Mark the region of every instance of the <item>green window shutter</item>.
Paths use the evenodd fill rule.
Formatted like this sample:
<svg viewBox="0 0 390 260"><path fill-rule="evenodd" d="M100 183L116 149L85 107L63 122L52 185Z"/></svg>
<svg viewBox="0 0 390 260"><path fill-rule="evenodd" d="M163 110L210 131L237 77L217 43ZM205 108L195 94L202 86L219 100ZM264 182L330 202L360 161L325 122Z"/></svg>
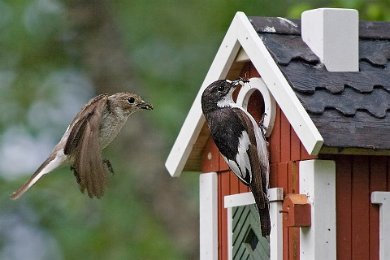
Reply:
<svg viewBox="0 0 390 260"><path fill-rule="evenodd" d="M233 249L233 259L251 259L255 260L262 259L270 259L270 249L269 240L261 236L260 220L257 209L254 203L253 205L244 206L236 207L232 208L233 216L233 233L232 237Z"/></svg>

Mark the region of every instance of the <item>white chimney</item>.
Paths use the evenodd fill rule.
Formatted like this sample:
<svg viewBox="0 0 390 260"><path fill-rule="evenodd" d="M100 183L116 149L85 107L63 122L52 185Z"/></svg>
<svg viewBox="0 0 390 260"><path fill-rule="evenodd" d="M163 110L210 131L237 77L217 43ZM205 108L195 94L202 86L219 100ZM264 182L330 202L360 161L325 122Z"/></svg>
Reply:
<svg viewBox="0 0 390 260"><path fill-rule="evenodd" d="M325 8L304 11L301 16L302 38L303 40L320 59L327 69L328 71L337 72L346 72L359 71L359 46L358 42L359 38L359 15L357 10L351 9Z"/></svg>

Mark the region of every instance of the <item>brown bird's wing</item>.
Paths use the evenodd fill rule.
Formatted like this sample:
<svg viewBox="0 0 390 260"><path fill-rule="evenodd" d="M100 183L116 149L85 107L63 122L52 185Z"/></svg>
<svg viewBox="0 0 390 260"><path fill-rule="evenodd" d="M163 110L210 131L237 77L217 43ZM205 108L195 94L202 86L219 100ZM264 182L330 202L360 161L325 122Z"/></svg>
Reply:
<svg viewBox="0 0 390 260"><path fill-rule="evenodd" d="M266 236L270 235L271 225L270 217L269 212L269 208L267 194L267 176L266 178L267 171L267 167L261 163L257 146L258 146L255 134L253 127L257 127L257 125L253 126L251 119L249 117L245 112L238 108L233 109L242 121L247 132L250 140L250 144L247 152L251 166L252 175L252 179L250 185L249 185L252 192L259 211L260 221L261 219L261 225L262 235ZM264 153L268 153L265 150Z"/></svg>
<svg viewBox="0 0 390 260"><path fill-rule="evenodd" d="M100 129L100 125L102 118L102 114L105 108L107 100L107 95L99 95L86 105L71 124L70 129L71 129L64 149L64 153L73 157L74 161L72 168L79 184L82 192L87 190L89 197L96 197L100 198L103 194L106 183L106 170L103 163L99 138Z"/></svg>

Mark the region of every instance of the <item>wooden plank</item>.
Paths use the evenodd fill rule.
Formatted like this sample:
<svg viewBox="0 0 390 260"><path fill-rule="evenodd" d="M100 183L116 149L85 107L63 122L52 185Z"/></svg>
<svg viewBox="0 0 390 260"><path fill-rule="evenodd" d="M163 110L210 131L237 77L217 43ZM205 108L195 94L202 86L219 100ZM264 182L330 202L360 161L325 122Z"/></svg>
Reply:
<svg viewBox="0 0 390 260"><path fill-rule="evenodd" d="M302 143L300 144L301 150L301 160L307 160L316 159L319 157L316 155L310 155L307 151L305 147L304 147Z"/></svg>
<svg viewBox="0 0 390 260"><path fill-rule="evenodd" d="M222 157L219 152L219 151L218 149L219 163L219 171L226 171L230 170L229 166L228 165Z"/></svg>
<svg viewBox="0 0 390 260"><path fill-rule="evenodd" d="M289 123L287 119L284 114L285 113L281 113L281 125L280 123L281 131L281 152L280 161L282 162L286 162L290 161L291 157L291 141L290 130L291 128Z"/></svg>
<svg viewBox="0 0 390 260"><path fill-rule="evenodd" d="M289 258L289 227L288 227L285 225L283 225L283 255L283 259L288 260Z"/></svg>
<svg viewBox="0 0 390 260"><path fill-rule="evenodd" d="M336 209L337 231L337 259L342 260L348 260L352 258L352 213L351 209L352 197L352 171L351 158L348 156L339 156L336 160Z"/></svg>
<svg viewBox="0 0 390 260"><path fill-rule="evenodd" d="M218 172L220 169L220 165L219 160L220 162L220 157L218 149L215 144L211 137L209 138L207 142L204 150L202 156L202 162L201 171L204 172Z"/></svg>
<svg viewBox="0 0 390 260"><path fill-rule="evenodd" d="M361 156L356 156L353 158L352 173L352 245L352 259L369 259L369 207L370 203L369 184L369 162L367 157Z"/></svg>
<svg viewBox="0 0 390 260"><path fill-rule="evenodd" d="M270 146L269 144L270 154L270 162L272 163L276 163L280 162L281 144L281 140L280 121L280 117L281 111L278 105L276 108L276 113L274 127L270 137L269 140Z"/></svg>
<svg viewBox="0 0 390 260"><path fill-rule="evenodd" d="M218 196L217 192L218 182L218 178L217 173L213 172L208 173L204 173L199 176L199 198L200 224L199 228L200 232L199 236L200 240L200 259L211 259L215 260L218 256Z"/></svg>
<svg viewBox="0 0 390 260"><path fill-rule="evenodd" d="M297 162L292 161L288 162L288 193L299 193L299 171L298 162Z"/></svg>
<svg viewBox="0 0 390 260"><path fill-rule="evenodd" d="M374 191L386 191L387 185L386 181L387 179L387 157L371 157L370 170L370 193ZM370 209L370 259L374 260L375 259L379 259L379 205L375 204L371 204Z"/></svg>
<svg viewBox="0 0 390 260"><path fill-rule="evenodd" d="M336 165L334 161L330 160L310 160L299 162L299 177L300 193L307 195L308 200L311 205L311 224L310 228L301 228L300 255L301 259L305 260L320 259L337 259L337 242L336 211Z"/></svg>
<svg viewBox="0 0 390 260"><path fill-rule="evenodd" d="M228 251L227 244L228 240L227 235L227 209L221 206L220 208L221 212L220 226L221 232L220 246L221 252L220 250L221 259L227 259L228 255ZM230 195L230 172L226 171L224 172L219 173L219 177L221 180L219 189L221 190L221 197L219 201L219 205L223 205L225 195Z"/></svg>
<svg viewBox="0 0 390 260"><path fill-rule="evenodd" d="M379 212L379 242L380 240L379 249L379 259L390 259L390 247L389 249L390 241L390 222L388 221L388 217L390 214L390 192L384 191L377 191L371 193L371 203L380 205Z"/></svg>
<svg viewBox="0 0 390 260"><path fill-rule="evenodd" d="M296 161L301 159L301 143L297 135L293 129L290 130L291 136L291 159L292 161Z"/></svg>
<svg viewBox="0 0 390 260"><path fill-rule="evenodd" d="M220 206L222 204L220 204L223 200L222 192L221 188L222 186L222 182L221 173L218 173L217 179L218 181L218 222L218 259L221 260L222 260L221 250L222 244L221 245L222 237L222 231L223 227L221 223L222 219L222 211L224 208Z"/></svg>
<svg viewBox="0 0 390 260"><path fill-rule="evenodd" d="M289 240L289 250L288 248L289 254L289 258L287 259L294 260L299 260L300 258L300 240L299 236L300 228L296 227L291 227L288 229L289 235L288 234Z"/></svg>
<svg viewBox="0 0 390 260"><path fill-rule="evenodd" d="M277 177L278 173L277 168L278 164L276 163L271 163L270 166L270 174L269 179L270 183L270 187L278 187L277 181Z"/></svg>
<svg viewBox="0 0 390 260"><path fill-rule="evenodd" d="M387 171L387 191L390 191L390 156L388 157L387 158L387 166L388 164Z"/></svg>
<svg viewBox="0 0 390 260"><path fill-rule="evenodd" d="M288 191L288 162L283 162L285 163L279 163L277 167L277 186L275 187L279 187L283 188L284 196Z"/></svg>
<svg viewBox="0 0 390 260"><path fill-rule="evenodd" d="M230 179L230 194L235 194L240 193L240 188L239 190L240 185L240 181L230 170L229 174L231 174Z"/></svg>

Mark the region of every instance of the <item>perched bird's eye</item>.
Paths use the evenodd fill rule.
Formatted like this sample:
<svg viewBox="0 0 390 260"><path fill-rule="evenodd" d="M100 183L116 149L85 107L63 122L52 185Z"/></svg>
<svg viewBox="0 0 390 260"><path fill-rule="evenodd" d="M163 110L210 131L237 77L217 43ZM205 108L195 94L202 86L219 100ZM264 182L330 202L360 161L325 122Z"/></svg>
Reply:
<svg viewBox="0 0 390 260"><path fill-rule="evenodd" d="M132 104L135 102L135 98L134 97L130 97L129 99L128 97L128 101L131 105Z"/></svg>
<svg viewBox="0 0 390 260"><path fill-rule="evenodd" d="M220 85L219 87L218 85L218 91L221 92L224 90L224 85Z"/></svg>

